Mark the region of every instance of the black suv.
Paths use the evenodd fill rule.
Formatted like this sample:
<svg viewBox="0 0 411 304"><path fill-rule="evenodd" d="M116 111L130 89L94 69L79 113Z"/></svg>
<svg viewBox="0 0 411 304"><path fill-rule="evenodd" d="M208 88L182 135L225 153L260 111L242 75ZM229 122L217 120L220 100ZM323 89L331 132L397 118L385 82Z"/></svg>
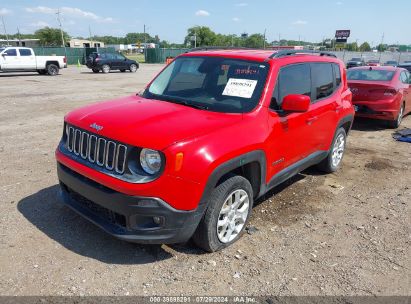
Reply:
<svg viewBox="0 0 411 304"><path fill-rule="evenodd" d="M351 60L347 62L346 67L347 69L355 67L364 66L367 64L365 63L364 59L360 58L352 58Z"/></svg>
<svg viewBox="0 0 411 304"><path fill-rule="evenodd" d="M127 70L134 73L139 68L139 64L135 60L131 60L127 58L121 54L117 53L104 53L102 54L94 52L88 56L86 63L87 67L93 70L94 73L98 73L100 70L104 73L108 73L112 70L119 70L124 73Z"/></svg>

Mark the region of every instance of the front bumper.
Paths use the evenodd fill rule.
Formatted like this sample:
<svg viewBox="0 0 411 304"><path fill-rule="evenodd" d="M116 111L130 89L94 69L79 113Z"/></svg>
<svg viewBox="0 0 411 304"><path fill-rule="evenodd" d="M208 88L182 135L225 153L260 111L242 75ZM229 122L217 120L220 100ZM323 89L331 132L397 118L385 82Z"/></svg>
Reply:
<svg viewBox="0 0 411 304"><path fill-rule="evenodd" d="M60 196L63 203L116 238L131 242L150 244L168 244L185 242L191 237L198 225L205 209L205 204L200 204L194 211L184 211L176 210L159 198L132 196L120 193L95 182L79 174L58 162L57 163L57 172L61 187Z"/></svg>

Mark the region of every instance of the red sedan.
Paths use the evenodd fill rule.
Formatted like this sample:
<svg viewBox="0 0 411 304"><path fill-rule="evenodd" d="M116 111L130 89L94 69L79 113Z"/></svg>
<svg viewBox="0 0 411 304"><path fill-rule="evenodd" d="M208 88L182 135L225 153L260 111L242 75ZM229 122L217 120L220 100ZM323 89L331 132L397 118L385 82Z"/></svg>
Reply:
<svg viewBox="0 0 411 304"><path fill-rule="evenodd" d="M411 111L411 75L406 69L394 67L384 66L382 67L360 67L351 69L347 71L348 84L353 94L353 102L357 117L362 117L385 120L388 121L390 127L397 128L400 126L403 116Z"/></svg>

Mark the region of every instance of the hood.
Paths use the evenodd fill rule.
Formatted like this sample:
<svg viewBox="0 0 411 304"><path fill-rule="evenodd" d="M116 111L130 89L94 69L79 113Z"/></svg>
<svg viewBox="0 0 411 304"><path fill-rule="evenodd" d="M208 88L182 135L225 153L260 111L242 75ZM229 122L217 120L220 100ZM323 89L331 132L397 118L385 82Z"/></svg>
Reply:
<svg viewBox="0 0 411 304"><path fill-rule="evenodd" d="M105 102L96 103L70 112L65 118L66 122L73 125L96 134L125 143L135 146L149 148L157 150L162 150L171 145L180 141L209 133L236 123L242 120L242 114L237 114L219 113L196 109L186 106L158 100L148 99L138 96L131 96ZM99 131L91 127L92 124L102 127Z"/></svg>

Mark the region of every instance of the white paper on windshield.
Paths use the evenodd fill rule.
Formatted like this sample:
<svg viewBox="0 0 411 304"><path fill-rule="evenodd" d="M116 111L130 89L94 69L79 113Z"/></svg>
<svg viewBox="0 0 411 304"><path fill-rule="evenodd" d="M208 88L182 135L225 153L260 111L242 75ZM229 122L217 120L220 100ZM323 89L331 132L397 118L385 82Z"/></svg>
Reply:
<svg viewBox="0 0 411 304"><path fill-rule="evenodd" d="M257 80L242 79L230 78L227 83L222 95L229 96L245 98L251 98L257 84Z"/></svg>

